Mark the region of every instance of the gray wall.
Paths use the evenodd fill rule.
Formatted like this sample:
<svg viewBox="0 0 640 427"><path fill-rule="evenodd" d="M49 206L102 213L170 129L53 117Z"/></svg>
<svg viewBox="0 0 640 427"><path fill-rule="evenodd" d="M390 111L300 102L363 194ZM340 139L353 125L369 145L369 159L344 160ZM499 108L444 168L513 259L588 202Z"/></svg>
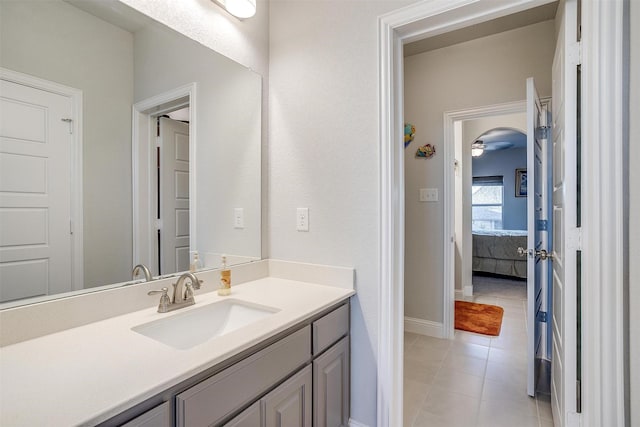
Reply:
<svg viewBox="0 0 640 427"><path fill-rule="evenodd" d="M472 160L472 173L473 177L486 176L503 176L504 189L503 198L503 229L510 230L527 230L527 197L515 197L515 168L526 168L527 164L526 148L512 148L512 149L492 151L486 151L483 155Z"/></svg>
<svg viewBox="0 0 640 427"><path fill-rule="evenodd" d="M83 126L84 278L86 287L124 281L130 278L132 250L131 181L131 106L133 99L133 38L130 33L94 17L64 2L52 0L44 1L0 2L1 9L0 66L83 90Z"/></svg>
<svg viewBox="0 0 640 427"><path fill-rule="evenodd" d="M429 142L442 149L443 131L443 112L448 111L523 100L526 96L525 80L534 76L540 96L551 96L551 67L555 44L553 20L405 58L405 120L417 126L415 140L405 151L405 225L407 232L405 246L405 316L442 323L443 279L444 275L442 251L444 211L441 197L439 203L420 203L417 197L418 189L426 187L439 188L442 195L444 170L443 157L438 155L426 161L414 158L417 147Z"/></svg>

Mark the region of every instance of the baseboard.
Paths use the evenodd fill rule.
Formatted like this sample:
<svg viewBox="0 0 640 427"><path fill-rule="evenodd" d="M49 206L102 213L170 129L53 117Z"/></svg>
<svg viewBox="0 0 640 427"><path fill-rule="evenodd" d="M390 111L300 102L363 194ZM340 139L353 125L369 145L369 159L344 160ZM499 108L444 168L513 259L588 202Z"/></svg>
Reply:
<svg viewBox="0 0 640 427"><path fill-rule="evenodd" d="M435 322L422 319L413 318L405 317L404 326L405 331L418 334L423 335L439 338L444 338L444 325L439 322Z"/></svg>
<svg viewBox="0 0 640 427"><path fill-rule="evenodd" d="M358 422L352 419L350 419L349 422L349 427L370 427L365 424Z"/></svg>
<svg viewBox="0 0 640 427"><path fill-rule="evenodd" d="M459 289L455 289L455 296L454 296L456 300L463 300L473 296L473 285L463 286L465 287L461 290Z"/></svg>

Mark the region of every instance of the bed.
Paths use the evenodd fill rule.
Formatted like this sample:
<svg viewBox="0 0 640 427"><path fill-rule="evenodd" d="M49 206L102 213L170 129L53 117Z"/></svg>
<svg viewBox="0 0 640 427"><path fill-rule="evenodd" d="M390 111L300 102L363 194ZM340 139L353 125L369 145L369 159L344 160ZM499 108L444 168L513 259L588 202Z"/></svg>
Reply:
<svg viewBox="0 0 640 427"><path fill-rule="evenodd" d="M484 231L476 230L472 232L473 236L473 241L472 245L473 257L472 268L474 272L488 273L523 278L527 278L527 258L519 256L517 251L518 247L527 248L527 230L492 230Z"/></svg>

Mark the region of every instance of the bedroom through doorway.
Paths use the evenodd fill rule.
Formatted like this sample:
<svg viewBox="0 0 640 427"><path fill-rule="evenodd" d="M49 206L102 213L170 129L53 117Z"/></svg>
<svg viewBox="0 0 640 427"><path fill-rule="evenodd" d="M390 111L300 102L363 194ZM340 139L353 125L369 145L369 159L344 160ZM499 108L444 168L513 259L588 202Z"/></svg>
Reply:
<svg viewBox="0 0 640 427"><path fill-rule="evenodd" d="M526 329L522 323L526 320L527 294L527 260L518 253L518 248L527 248L527 197L526 174L527 160L526 117L523 113L461 121L460 132L456 134L456 159L463 158L470 171L456 171L456 262L456 291L456 299L499 307L504 310L500 331L503 339L522 348L526 348ZM479 323L485 320L478 316Z"/></svg>

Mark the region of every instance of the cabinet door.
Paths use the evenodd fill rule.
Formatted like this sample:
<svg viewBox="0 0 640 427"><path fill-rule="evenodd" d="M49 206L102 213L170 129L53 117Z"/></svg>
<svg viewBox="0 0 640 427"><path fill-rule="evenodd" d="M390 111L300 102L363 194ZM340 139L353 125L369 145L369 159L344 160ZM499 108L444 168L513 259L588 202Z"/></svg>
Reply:
<svg viewBox="0 0 640 427"><path fill-rule="evenodd" d="M262 399L263 411L265 422L264 427L312 427L312 369L310 364L295 375L268 394Z"/></svg>
<svg viewBox="0 0 640 427"><path fill-rule="evenodd" d="M223 426L225 427L258 427L262 425L261 418L261 404L259 400L235 417L230 421Z"/></svg>
<svg viewBox="0 0 640 427"><path fill-rule="evenodd" d="M350 411L349 405L350 393L349 389L350 375L349 337L345 337L313 362L314 400L314 427L335 427L348 426Z"/></svg>
<svg viewBox="0 0 640 427"><path fill-rule="evenodd" d="M169 401L158 406L139 416L125 424L121 427L171 427L171 414Z"/></svg>
<svg viewBox="0 0 640 427"><path fill-rule="evenodd" d="M255 354L184 391L176 396L176 427L207 427L213 425L218 425L242 407L250 404L258 399L260 395L273 387L301 366L307 364L311 356L311 350L310 345L311 337L310 326L306 327L286 337Z"/></svg>

